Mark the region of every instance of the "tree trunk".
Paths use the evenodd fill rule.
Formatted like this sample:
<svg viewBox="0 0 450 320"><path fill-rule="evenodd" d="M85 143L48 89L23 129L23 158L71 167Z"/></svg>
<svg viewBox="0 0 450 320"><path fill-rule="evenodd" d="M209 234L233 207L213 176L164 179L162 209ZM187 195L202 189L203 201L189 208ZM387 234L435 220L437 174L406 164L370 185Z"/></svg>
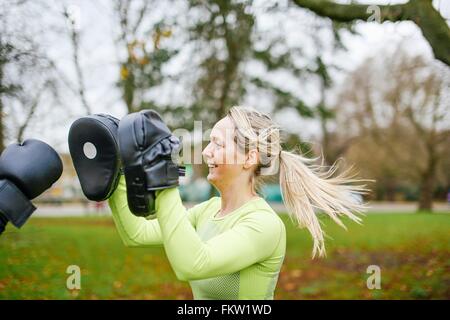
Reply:
<svg viewBox="0 0 450 320"><path fill-rule="evenodd" d="M3 124L4 120L3 115L3 107L2 96L0 93L0 153L3 152L4 148L5 148L4 133L4 128Z"/></svg>
<svg viewBox="0 0 450 320"><path fill-rule="evenodd" d="M135 86L133 70L132 71L132 66L131 57L129 57L127 63L122 66L122 68L126 67L127 73L124 80L123 94L124 100L125 102L127 107L128 113L131 113L135 111L133 107L134 101Z"/></svg>
<svg viewBox="0 0 450 320"><path fill-rule="evenodd" d="M431 158L428 164L428 167L422 175L421 177L420 190L418 209L418 211L432 211L433 190L434 190L436 170L436 163L435 159L431 157Z"/></svg>
<svg viewBox="0 0 450 320"><path fill-rule="evenodd" d="M432 1L426 0L411 0L412 5L411 7L410 18L421 30L424 37L430 45L436 59L440 60L449 66L450 66L450 29L446 21L432 5Z"/></svg>
<svg viewBox="0 0 450 320"><path fill-rule="evenodd" d="M4 92L3 85L3 63L0 63L0 153L4 151L5 146L4 135L4 119L3 115L4 109L3 102L2 97L3 99L3 90Z"/></svg>
<svg viewBox="0 0 450 320"><path fill-rule="evenodd" d="M225 33L225 42L227 49L228 55L225 68L224 75L224 83L223 83L221 95L219 99L219 107L217 113L218 119L220 119L226 115L229 99L229 93L232 82L235 80L235 74L239 64L240 60L237 56L236 52L236 48L227 25L226 18L227 18L225 13L223 16L223 25Z"/></svg>
<svg viewBox="0 0 450 320"><path fill-rule="evenodd" d="M385 196L387 201L391 202L395 202L396 188L396 182L394 178L389 178L389 179L386 184L386 192Z"/></svg>
<svg viewBox="0 0 450 320"><path fill-rule="evenodd" d="M420 188L420 192L418 210L421 211L432 211L432 201L434 182L434 178L431 174L427 172L424 176L423 174L421 185Z"/></svg>

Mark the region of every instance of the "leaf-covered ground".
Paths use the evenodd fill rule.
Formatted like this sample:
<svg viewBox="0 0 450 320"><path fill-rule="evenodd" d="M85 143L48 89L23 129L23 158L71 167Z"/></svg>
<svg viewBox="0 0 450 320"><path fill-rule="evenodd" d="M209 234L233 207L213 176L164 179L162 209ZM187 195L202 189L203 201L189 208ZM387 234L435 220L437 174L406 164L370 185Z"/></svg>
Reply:
<svg viewBox="0 0 450 320"><path fill-rule="evenodd" d="M283 216L288 232L287 253L277 287L275 299L450 299L450 214L371 214L364 218L363 226L347 221L348 231L343 230L328 220L324 220L324 229L330 237L327 241L327 259L311 259L312 242L307 231L294 228L290 220ZM163 247L143 248L127 248L123 246L111 218L33 218L19 231L9 226L0 239L0 299L192 299L189 284L177 280L165 255ZM66 287L66 281L69 275L66 271L69 265L78 265L81 270L81 290L70 291ZM366 269L371 265L377 265L381 271L381 289L368 290L366 282L369 275Z"/></svg>

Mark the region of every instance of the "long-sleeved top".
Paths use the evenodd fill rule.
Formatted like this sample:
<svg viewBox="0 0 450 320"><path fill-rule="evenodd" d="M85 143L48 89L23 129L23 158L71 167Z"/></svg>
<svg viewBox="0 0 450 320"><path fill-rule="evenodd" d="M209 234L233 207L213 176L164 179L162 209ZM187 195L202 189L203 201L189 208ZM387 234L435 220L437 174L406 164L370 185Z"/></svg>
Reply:
<svg viewBox="0 0 450 320"><path fill-rule="evenodd" d="M221 217L217 216L221 207L221 197L214 197L187 210L183 205L177 188L169 188L157 192L156 203L156 219L151 220L135 216L130 211L127 204L126 185L123 175L116 190L108 200L118 232L125 245L135 247L163 245L171 265L178 279L189 282L193 292L194 299L272 299L285 254L286 244L286 232L284 224L280 218L263 198L259 197L254 198L235 210Z"/></svg>

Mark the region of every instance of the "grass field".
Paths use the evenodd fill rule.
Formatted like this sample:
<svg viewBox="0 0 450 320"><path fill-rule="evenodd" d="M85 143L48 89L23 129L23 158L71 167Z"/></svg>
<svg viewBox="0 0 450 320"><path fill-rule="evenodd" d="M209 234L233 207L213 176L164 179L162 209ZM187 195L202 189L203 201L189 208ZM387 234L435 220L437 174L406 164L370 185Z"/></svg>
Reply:
<svg viewBox="0 0 450 320"><path fill-rule="evenodd" d="M287 254L278 283L275 299L450 299L450 214L371 214L364 218L363 226L347 221L348 232L328 221L324 220L324 229L331 238L327 242L328 258L311 260L311 240L306 230L295 229L289 219L283 216L288 231ZM0 239L0 299L191 299L192 295L188 284L177 280L169 264L162 247L148 248L127 248L123 246L111 218L33 218L19 231L9 226ZM81 269L81 290L70 291L66 288L67 270L68 265L78 265ZM366 285L368 265L378 265L381 269L381 289L369 290Z"/></svg>

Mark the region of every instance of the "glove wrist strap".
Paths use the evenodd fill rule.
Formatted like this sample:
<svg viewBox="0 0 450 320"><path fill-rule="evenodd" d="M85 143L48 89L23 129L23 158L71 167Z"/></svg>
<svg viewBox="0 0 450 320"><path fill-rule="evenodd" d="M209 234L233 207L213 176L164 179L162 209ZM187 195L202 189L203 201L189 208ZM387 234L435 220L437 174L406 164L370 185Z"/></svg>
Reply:
<svg viewBox="0 0 450 320"><path fill-rule="evenodd" d="M31 202L14 184L7 180L1 178L0 183L0 211L6 219L10 221L15 227L19 228L27 221L30 216L36 209L36 208Z"/></svg>
<svg viewBox="0 0 450 320"><path fill-rule="evenodd" d="M127 188L127 198L130 209L133 213L139 216L147 216L154 213L154 197L153 193L148 193L146 186L146 181L145 174L142 169L142 166L131 166L124 168L126 182Z"/></svg>

